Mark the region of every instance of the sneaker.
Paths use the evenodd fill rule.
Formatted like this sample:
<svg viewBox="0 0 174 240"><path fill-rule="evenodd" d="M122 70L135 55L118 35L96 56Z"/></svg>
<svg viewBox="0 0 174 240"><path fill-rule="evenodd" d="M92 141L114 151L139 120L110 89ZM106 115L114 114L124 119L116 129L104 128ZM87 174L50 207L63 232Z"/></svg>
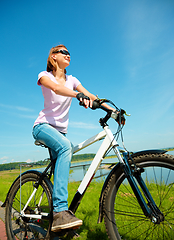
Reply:
<svg viewBox="0 0 174 240"><path fill-rule="evenodd" d="M53 221L51 231L56 232L66 229L77 228L81 226L83 222L80 219L76 218L74 214L69 210L68 211L64 211L60 212L57 213L53 212Z"/></svg>

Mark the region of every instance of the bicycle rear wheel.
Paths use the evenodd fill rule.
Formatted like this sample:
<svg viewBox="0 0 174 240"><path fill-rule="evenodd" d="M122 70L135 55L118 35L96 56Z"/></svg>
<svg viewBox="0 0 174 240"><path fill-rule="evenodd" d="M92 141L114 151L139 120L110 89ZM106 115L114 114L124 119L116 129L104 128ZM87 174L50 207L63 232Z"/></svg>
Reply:
<svg viewBox="0 0 174 240"><path fill-rule="evenodd" d="M21 181L19 177L11 189L8 200L6 208L6 220L5 218L6 231L8 240L17 239L43 239L48 238L51 225L51 219L50 215L52 207L52 188L47 179L44 179L38 188L32 199L25 210L25 214L34 214L32 215L40 214L45 216L45 219L40 219L29 217L22 217L20 213L24 207L32 193L34 189L34 184L39 180L39 175L35 173L27 172L21 175Z"/></svg>
<svg viewBox="0 0 174 240"><path fill-rule="evenodd" d="M112 174L104 193L104 200L103 204L104 218L107 232L110 239L115 240L131 240L135 239L140 240L163 240L174 239L174 156L166 154L146 154L134 158L135 163L141 168L145 170L142 176L156 204L164 215L164 221L159 224L154 223L144 215L140 206L121 168Z"/></svg>

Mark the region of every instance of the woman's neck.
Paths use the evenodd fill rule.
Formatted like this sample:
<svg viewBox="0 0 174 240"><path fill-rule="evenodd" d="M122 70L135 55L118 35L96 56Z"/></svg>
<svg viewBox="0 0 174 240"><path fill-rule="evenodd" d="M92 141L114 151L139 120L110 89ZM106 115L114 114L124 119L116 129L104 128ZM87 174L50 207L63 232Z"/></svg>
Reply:
<svg viewBox="0 0 174 240"><path fill-rule="evenodd" d="M55 78L65 78L65 74L64 69L59 69L55 71L54 69L52 72Z"/></svg>
<svg viewBox="0 0 174 240"><path fill-rule="evenodd" d="M66 81L66 77L64 72L64 68L63 70L59 70L59 69L55 71L53 69L52 73L53 75L57 81L58 83L59 81L59 83L64 85Z"/></svg>

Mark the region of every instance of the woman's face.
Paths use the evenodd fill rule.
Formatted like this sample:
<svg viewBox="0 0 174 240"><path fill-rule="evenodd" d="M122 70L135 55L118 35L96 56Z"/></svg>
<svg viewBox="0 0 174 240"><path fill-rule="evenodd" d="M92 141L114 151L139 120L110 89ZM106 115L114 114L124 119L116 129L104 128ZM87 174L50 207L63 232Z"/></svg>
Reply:
<svg viewBox="0 0 174 240"><path fill-rule="evenodd" d="M70 55L67 49L63 47L62 47L58 50L56 50L58 51L54 53L53 52L52 57L57 63L60 68L65 69L68 65L69 67L70 61Z"/></svg>

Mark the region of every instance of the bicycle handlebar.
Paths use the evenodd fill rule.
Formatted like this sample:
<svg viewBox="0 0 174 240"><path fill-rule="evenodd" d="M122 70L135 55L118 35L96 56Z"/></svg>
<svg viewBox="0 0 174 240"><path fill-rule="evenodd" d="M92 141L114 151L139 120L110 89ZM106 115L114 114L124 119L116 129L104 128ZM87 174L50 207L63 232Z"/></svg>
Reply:
<svg viewBox="0 0 174 240"><path fill-rule="evenodd" d="M106 113L107 111L107 115L102 119L106 122L105 123L110 119L108 118L112 118L116 120L119 125L123 124L124 126L125 122L124 114L128 116L130 115L126 114L126 111L122 109L118 109L113 102L107 99L100 99L98 98L94 100L91 108L93 110L99 109L99 108L105 111ZM105 102L110 103L114 106L116 111L114 111L102 105L103 103L107 103ZM81 103L81 100L79 104L82 106L84 106L83 100Z"/></svg>

